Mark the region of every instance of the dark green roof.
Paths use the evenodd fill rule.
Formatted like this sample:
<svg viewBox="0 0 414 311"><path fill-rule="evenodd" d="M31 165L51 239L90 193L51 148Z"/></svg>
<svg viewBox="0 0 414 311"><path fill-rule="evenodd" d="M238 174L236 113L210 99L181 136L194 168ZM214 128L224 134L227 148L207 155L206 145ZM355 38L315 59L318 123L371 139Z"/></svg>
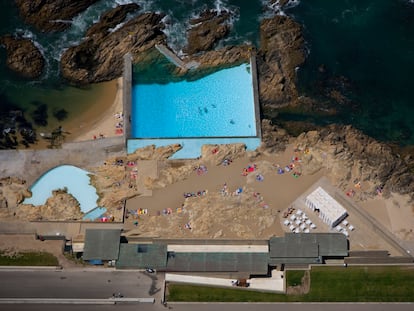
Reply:
<svg viewBox="0 0 414 311"><path fill-rule="evenodd" d="M283 261L282 258L307 258L330 257L343 257L348 255L348 243L346 238L343 234L339 233L286 233L284 237L274 237L269 240L269 251L270 259L274 261L276 258L280 258L276 261Z"/></svg>
<svg viewBox="0 0 414 311"><path fill-rule="evenodd" d="M120 241L120 237L121 229L86 229L85 234L85 244L83 256L83 260L114 260L118 259Z"/></svg>
<svg viewBox="0 0 414 311"><path fill-rule="evenodd" d="M273 257L275 258L270 258L268 264L271 266L276 266L281 264L290 265L288 264L297 265L322 264L321 263L323 262L321 258L317 257L311 257L313 258L307 257L303 258L297 257L289 258L291 257L283 257L285 258L277 257Z"/></svg>
<svg viewBox="0 0 414 311"><path fill-rule="evenodd" d="M122 243L120 246L119 260L115 263L117 268L131 268L142 269L150 267L154 269L161 270L165 270L167 263L167 246L164 244L127 244Z"/></svg>
<svg viewBox="0 0 414 311"><path fill-rule="evenodd" d="M169 253L167 264L167 271L174 272L248 272L252 274L267 274L268 270L268 253L221 253L217 252L209 253L204 252L196 253L173 253Z"/></svg>

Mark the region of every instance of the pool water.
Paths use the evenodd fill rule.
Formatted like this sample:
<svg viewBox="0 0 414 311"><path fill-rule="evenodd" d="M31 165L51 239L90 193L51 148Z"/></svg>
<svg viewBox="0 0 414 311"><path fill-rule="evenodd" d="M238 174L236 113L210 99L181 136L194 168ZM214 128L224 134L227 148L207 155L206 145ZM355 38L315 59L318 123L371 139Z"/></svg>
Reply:
<svg viewBox="0 0 414 311"><path fill-rule="evenodd" d="M238 66L222 70L194 81L184 81L159 84L154 83L148 84L133 84L132 95L131 138L178 138L211 137L249 137L257 135L252 76L250 64L243 64Z"/></svg>
<svg viewBox="0 0 414 311"><path fill-rule="evenodd" d="M68 165L62 165L50 170L44 174L34 183L30 189L32 193L32 197L24 200L24 204L42 205L46 203L47 199L52 196L52 190L62 189L66 187L69 193L79 202L81 211L85 213L97 207L98 196L94 187L90 183L90 177L88 176L89 172L74 166Z"/></svg>
<svg viewBox="0 0 414 311"><path fill-rule="evenodd" d="M107 209L103 207L96 207L96 208L90 211L86 214L83 216L83 220L89 220L93 221L98 219L100 218L106 213Z"/></svg>

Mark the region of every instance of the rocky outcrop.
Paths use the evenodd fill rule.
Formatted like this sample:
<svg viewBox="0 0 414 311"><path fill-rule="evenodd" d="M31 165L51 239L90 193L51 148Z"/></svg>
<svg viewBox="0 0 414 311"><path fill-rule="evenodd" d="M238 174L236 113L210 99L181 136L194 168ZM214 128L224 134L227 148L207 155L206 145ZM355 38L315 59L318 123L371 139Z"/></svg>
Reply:
<svg viewBox="0 0 414 311"><path fill-rule="evenodd" d="M12 177L0 178L0 210L7 213L8 211L12 210L21 203L22 203L25 198L31 197L31 192L27 189L27 185L25 181L19 178Z"/></svg>
<svg viewBox="0 0 414 311"><path fill-rule="evenodd" d="M48 199L44 205L34 206L30 204L22 204L18 206L15 210L14 215L17 218L24 220L39 221L39 220L56 221L81 220L83 215L80 209L79 203L71 194L67 193L66 189L60 189L52 192L52 196Z"/></svg>
<svg viewBox="0 0 414 311"><path fill-rule="evenodd" d="M94 3L99 0L79 0L75 1L71 0L14 0L19 9L21 15L25 22L31 24L41 31L48 32L63 31L71 26L71 19Z"/></svg>
<svg viewBox="0 0 414 311"><path fill-rule="evenodd" d="M242 45L238 46L227 46L222 48L218 50L211 50L204 53L199 54L185 57L183 61L189 62L193 62L198 63L197 70L193 71L177 67L176 72L177 75L187 74L187 77L195 79L198 77L213 73L220 69L231 67L239 64L249 62L252 52L254 52L254 47L247 45Z"/></svg>
<svg viewBox="0 0 414 311"><path fill-rule="evenodd" d="M21 179L13 177L8 177L0 179L0 218L4 219L25 220L52 220L56 221L71 220L78 220L82 219L82 213L78 201L71 195L67 193L66 189L62 189L53 191L52 196L48 199L44 205L36 206L29 204L22 204L25 198L28 198L32 196L31 192L27 189L27 185L25 181Z"/></svg>
<svg viewBox="0 0 414 311"><path fill-rule="evenodd" d="M212 48L217 41L225 37L230 32L230 27L228 23L226 23L230 17L230 13L226 11L206 10L200 14L200 17L192 19L189 23L193 26L187 31L188 44L184 51L186 53L191 55L199 52L206 51Z"/></svg>
<svg viewBox="0 0 414 311"><path fill-rule="evenodd" d="M262 144L259 149L259 151L268 155L283 152L286 148L289 142L290 138L286 130L273 125L271 121L264 118L261 123L262 133Z"/></svg>
<svg viewBox="0 0 414 311"><path fill-rule="evenodd" d="M38 77L42 74L45 64L44 58L39 50L35 45L30 39L22 38L18 38L8 35L0 38L0 44L5 46L7 53L7 58L6 63L9 69L15 72L24 77L33 79Z"/></svg>
<svg viewBox="0 0 414 311"><path fill-rule="evenodd" d="M391 147L378 142L350 126L341 126L333 125L319 131L312 131L299 135L294 143L299 150L306 151L303 160L306 164L306 169L305 173L310 174L319 170L325 168L329 171L329 175L336 186L344 188L354 184L362 183L365 191L360 194L370 196L377 195L379 188L383 195L387 196L391 192L402 194L408 194L413 195L414 191L414 177L407 164L407 159L403 159L398 155L394 153ZM358 199L364 199L363 195Z"/></svg>
<svg viewBox="0 0 414 311"><path fill-rule="evenodd" d="M113 29L124 21L128 14L136 11L141 7L134 3L129 3L131 4L121 5L107 12L101 16L100 21L89 28L86 34L86 37L97 36L103 36L107 35L110 30Z"/></svg>
<svg viewBox="0 0 414 311"><path fill-rule="evenodd" d="M88 32L89 37L77 46L72 47L66 50L62 56L61 61L61 70L63 77L73 83L82 84L112 80L122 75L123 66L123 56L128 53L131 53L134 62L138 62L145 56L145 52L153 48L155 44L160 44L165 42L165 35L162 31L164 26L162 22L163 15L152 13L144 13L128 21L120 28L112 32L106 31L114 25L112 19L107 20L109 25L102 21L100 26L95 28L97 33ZM128 13L131 9L131 6L123 6ZM116 16L125 16L117 12ZM110 16L109 12L103 16Z"/></svg>
<svg viewBox="0 0 414 311"><path fill-rule="evenodd" d="M296 68L302 64L305 59L304 40L302 35L301 26L290 18L286 16L278 15L270 19L263 20L260 27L261 37L260 48L257 59L258 67L260 102L266 108L274 108L287 105L295 102L297 97L297 92L295 84L296 78Z"/></svg>

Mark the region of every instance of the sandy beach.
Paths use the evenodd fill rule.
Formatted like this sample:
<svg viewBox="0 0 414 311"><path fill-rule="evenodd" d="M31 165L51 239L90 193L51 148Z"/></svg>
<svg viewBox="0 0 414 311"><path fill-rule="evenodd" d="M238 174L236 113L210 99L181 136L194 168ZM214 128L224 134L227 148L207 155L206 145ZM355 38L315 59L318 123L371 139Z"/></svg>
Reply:
<svg viewBox="0 0 414 311"><path fill-rule="evenodd" d="M96 101L96 102L89 105L87 110L75 119L70 121L64 125L66 131L71 134L66 137L66 142L73 142L89 140L120 135L123 133L119 131L117 133L117 124L123 120L116 116L122 113L122 78L119 79L103 83L102 91Z"/></svg>
<svg viewBox="0 0 414 311"><path fill-rule="evenodd" d="M196 170L185 179L162 188L153 190L152 196L140 196L127 200L127 211L135 211L146 210L145 214L130 214L124 226L129 236L143 237L144 236L170 238L220 238L267 239L272 236L281 236L290 231L289 227L283 224L285 212L291 207L303 210L317 227L311 232L337 232L319 219L316 213L312 213L304 204L304 194L309 193L316 183L322 179L329 183L330 170L324 169L314 174L295 177L292 172L278 174L276 167L291 163L293 157L301 158L306 155L294 151L295 147L292 143L283 153L271 155L248 153L235 160L229 165L215 165L211 162L201 159L198 163L208 168L206 173L198 174ZM351 198L346 198L358 208L363 208L384 227L401 239L410 243L414 241L411 228L414 220L412 205L407 202L408 197L394 195L390 198L377 197L358 203ZM383 239L366 221L348 209L348 224L343 227L348 230L351 250L385 249L395 256L401 256L401 252ZM243 175L244 168L255 165L255 170L246 176ZM402 213L389 212L393 208L400 208ZM194 193L197 195L186 198L183 193ZM343 197L347 197L344 190L336 189ZM222 195L225 187L228 191L228 195ZM300 171L300 161L296 166L296 170ZM259 175L264 178L260 180L256 179ZM138 173L141 165L138 161ZM347 229L352 225L355 229ZM398 201L399 207L395 207ZM239 194L238 189L242 190Z"/></svg>
<svg viewBox="0 0 414 311"><path fill-rule="evenodd" d="M137 197L127 201L127 209L148 209L148 215L138 216L128 220L126 227L134 230L134 222L138 218L139 225L136 230L139 235L150 235L204 238L252 238L264 239L274 236L280 236L284 233L279 219L283 210L289 206L302 192L308 188L322 176L323 172L312 175L295 178L289 173L284 176L278 175L274 166L275 161L281 163L289 163L294 148L290 147L282 154L271 157L266 156L252 158L247 154L225 166L216 166L210 162L199 161L206 166L208 171L200 175L195 171L186 179L163 188L154 190L151 197ZM242 172L250 165L256 165L256 170L245 177ZM196 193L206 191L204 195L186 198L183 193ZM261 182L255 178L259 175L265 177ZM183 230L188 222L192 230ZM227 188L228 194L223 194L223 188ZM172 214L165 214L164 210L170 210ZM241 193L237 195L237 189L242 189Z"/></svg>

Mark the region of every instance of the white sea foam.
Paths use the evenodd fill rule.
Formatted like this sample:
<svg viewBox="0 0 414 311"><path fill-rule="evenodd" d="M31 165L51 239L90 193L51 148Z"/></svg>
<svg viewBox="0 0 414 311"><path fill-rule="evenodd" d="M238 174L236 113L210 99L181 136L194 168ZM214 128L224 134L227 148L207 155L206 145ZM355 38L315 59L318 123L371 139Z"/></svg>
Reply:
<svg viewBox="0 0 414 311"><path fill-rule="evenodd" d="M260 19L266 18L270 18L276 15L279 15L286 16L285 10L295 7L300 4L300 0L289 0L283 7L280 5L280 1L278 0L271 4L268 0L261 0L262 5L265 9L263 14L261 18Z"/></svg>
<svg viewBox="0 0 414 311"><path fill-rule="evenodd" d="M215 10L219 12L223 11L230 12L229 8L227 8L228 4L226 2L226 5L223 1L219 0L215 0L214 4L215 6Z"/></svg>
<svg viewBox="0 0 414 311"><path fill-rule="evenodd" d="M133 3L131 2L138 4L143 12L151 12L155 11L154 4L154 2L153 1L143 0L136 0L132 1L128 1L130 2L128 3ZM129 0L116 0L121 2L125 1L127 1Z"/></svg>
<svg viewBox="0 0 414 311"><path fill-rule="evenodd" d="M114 2L118 5L124 5L132 3L136 3L136 1L130 0L117 0Z"/></svg>
<svg viewBox="0 0 414 311"><path fill-rule="evenodd" d="M167 43L170 48L180 56L184 55L182 49L187 45L187 41L186 32L189 27L188 20L184 22L179 22L175 20L171 11L166 15L163 19L165 26L164 32L167 38Z"/></svg>

